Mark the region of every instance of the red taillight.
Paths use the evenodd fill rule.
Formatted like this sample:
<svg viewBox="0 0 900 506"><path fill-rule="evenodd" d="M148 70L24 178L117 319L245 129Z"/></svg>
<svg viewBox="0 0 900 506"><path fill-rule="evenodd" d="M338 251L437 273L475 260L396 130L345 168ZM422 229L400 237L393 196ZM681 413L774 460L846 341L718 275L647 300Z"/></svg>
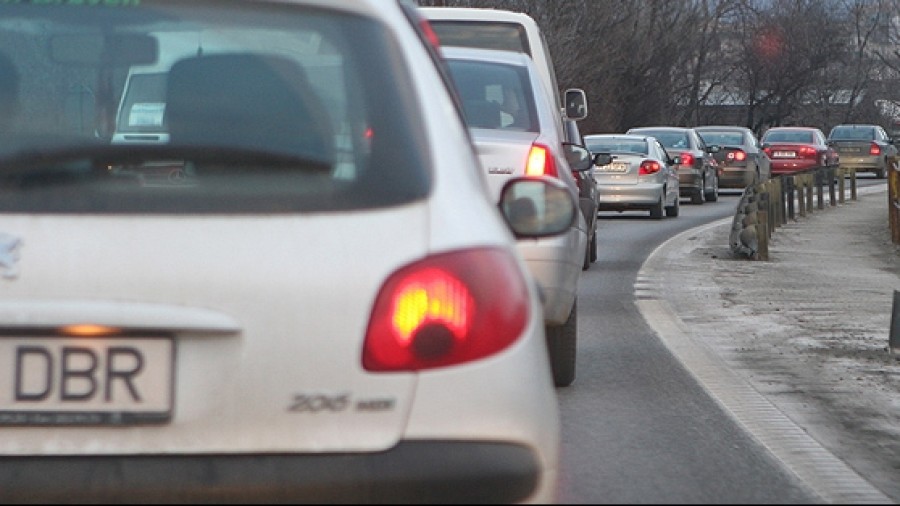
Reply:
<svg viewBox="0 0 900 506"><path fill-rule="evenodd" d="M639 175L648 175L658 173L661 169L661 165L657 161L651 160L644 160L641 164L639 168Z"/></svg>
<svg viewBox="0 0 900 506"><path fill-rule="evenodd" d="M733 161L740 162L746 160L747 154L742 150L734 150L736 151L731 151L727 153L726 158L729 161Z"/></svg>
<svg viewBox="0 0 900 506"><path fill-rule="evenodd" d="M499 352L512 344L521 334L529 318L530 302L525 281L510 254L502 250L483 248L449 253L433 256L400 269L385 282L376 299L363 347L362 362L364 369L371 372L416 371L459 364L481 359Z"/></svg>
<svg viewBox="0 0 900 506"><path fill-rule="evenodd" d="M526 175L531 176L547 175L559 178L558 170L549 147L535 143L531 147L526 164Z"/></svg>
<svg viewBox="0 0 900 506"><path fill-rule="evenodd" d="M818 154L816 148L809 146L801 146L797 151L800 157L811 158L817 158Z"/></svg>
<svg viewBox="0 0 900 506"><path fill-rule="evenodd" d="M871 155L875 155L876 156L881 154L881 149L876 143L872 143L870 146L869 154Z"/></svg>
<svg viewBox="0 0 900 506"><path fill-rule="evenodd" d="M763 147L763 152L769 157L771 158L772 157L772 153L773 151L771 147L765 147L764 149Z"/></svg>
<svg viewBox="0 0 900 506"><path fill-rule="evenodd" d="M693 166L695 162L695 158L693 154L689 153L682 153L681 156L681 165Z"/></svg>

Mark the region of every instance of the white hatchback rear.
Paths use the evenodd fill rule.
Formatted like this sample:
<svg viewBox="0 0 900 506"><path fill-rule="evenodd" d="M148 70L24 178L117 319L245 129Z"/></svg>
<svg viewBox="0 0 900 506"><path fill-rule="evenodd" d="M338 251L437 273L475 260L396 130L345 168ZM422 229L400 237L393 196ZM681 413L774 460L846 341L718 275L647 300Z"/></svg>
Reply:
<svg viewBox="0 0 900 506"><path fill-rule="evenodd" d="M0 48L9 55L21 81L18 118L4 133L0 161L0 500L7 502L552 502L556 483L560 426L537 293L485 179L458 111L419 32L413 6L393 0L325 0L216 2L146 0L98 5L11 3L0 4ZM202 42L228 32L233 48L204 52L203 43L167 68L164 100L132 101L120 118L140 118L150 110L166 131L161 143L122 145L112 141L118 102L129 68L163 61L161 37L196 32ZM178 176L160 180L147 172L158 163L176 163ZM529 193L548 186L517 186L502 195Z"/></svg>

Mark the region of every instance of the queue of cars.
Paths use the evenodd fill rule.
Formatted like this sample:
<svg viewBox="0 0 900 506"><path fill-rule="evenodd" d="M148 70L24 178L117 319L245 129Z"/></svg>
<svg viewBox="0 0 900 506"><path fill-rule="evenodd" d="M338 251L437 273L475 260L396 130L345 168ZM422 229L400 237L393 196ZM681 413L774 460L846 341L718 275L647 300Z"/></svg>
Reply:
<svg viewBox="0 0 900 506"><path fill-rule="evenodd" d="M651 217L678 216L682 195L697 203L716 201L722 169L709 173L724 145L697 142L692 128L677 130L690 141L665 147L670 127L615 136L632 147L611 146L600 134L581 137L576 123L587 115L587 99L577 87L560 94L545 42L531 17L505 11L420 9L408 0L296 0L212 3L189 0L143 0L139 2L0 2L0 131L0 285L0 502L218 502L553 503L559 471L560 425L556 389L575 381L578 277L597 256L597 212L611 205L610 186L647 191ZM517 45L482 49L475 41L480 32ZM503 32L474 28L501 16Z"/></svg>

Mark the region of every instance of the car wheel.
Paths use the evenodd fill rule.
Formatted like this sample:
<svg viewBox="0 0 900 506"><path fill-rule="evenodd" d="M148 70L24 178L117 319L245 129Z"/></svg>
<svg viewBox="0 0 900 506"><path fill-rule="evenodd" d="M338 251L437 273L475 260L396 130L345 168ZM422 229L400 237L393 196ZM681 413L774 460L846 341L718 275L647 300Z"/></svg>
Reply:
<svg viewBox="0 0 900 506"><path fill-rule="evenodd" d="M877 169L875 173L875 177L879 179L884 179L886 175L886 173L885 169Z"/></svg>
<svg viewBox="0 0 900 506"><path fill-rule="evenodd" d="M713 188L706 191L704 196L706 201L712 202L716 202L718 199L719 187L718 180L717 176L713 178Z"/></svg>
<svg viewBox="0 0 900 506"><path fill-rule="evenodd" d="M665 207L665 213L667 217L678 217L680 210L680 199L676 197L674 201L673 205Z"/></svg>
<svg viewBox="0 0 900 506"><path fill-rule="evenodd" d="M560 326L546 326L546 336L554 383L555 387L567 387L574 383L576 367L577 313L577 298L566 322Z"/></svg>
<svg viewBox="0 0 900 506"><path fill-rule="evenodd" d="M702 188L700 188L695 190L691 197L691 203L697 205L704 204L704 196Z"/></svg>
<svg viewBox="0 0 900 506"><path fill-rule="evenodd" d="M598 258L597 241L597 234L596 229L591 240L590 259L591 263L596 262Z"/></svg>
<svg viewBox="0 0 900 506"><path fill-rule="evenodd" d="M650 217L653 219L661 219L663 216L664 200L664 196L660 196L658 202L650 208Z"/></svg>

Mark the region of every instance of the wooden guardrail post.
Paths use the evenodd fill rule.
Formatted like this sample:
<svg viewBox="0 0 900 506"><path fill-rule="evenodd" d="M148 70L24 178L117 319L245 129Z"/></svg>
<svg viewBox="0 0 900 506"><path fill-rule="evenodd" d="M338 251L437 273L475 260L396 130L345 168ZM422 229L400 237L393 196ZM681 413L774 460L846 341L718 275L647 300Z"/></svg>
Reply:
<svg viewBox="0 0 900 506"><path fill-rule="evenodd" d="M892 242L895 244L900 244L900 206L900 177L900 171L897 170L897 166L895 165L888 172L888 184L889 188L888 195L888 206L889 220Z"/></svg>
<svg viewBox="0 0 900 506"><path fill-rule="evenodd" d="M810 215L814 210L814 185L814 172L810 172L804 175L806 183L806 190L807 196L806 201L807 207L807 211Z"/></svg>
<svg viewBox="0 0 900 506"><path fill-rule="evenodd" d="M787 223L786 219L784 191L783 178L779 177L773 180L773 187L775 191L777 209L776 212L776 226L782 226Z"/></svg>
<svg viewBox="0 0 900 506"><path fill-rule="evenodd" d="M837 176L841 174L839 169L833 169L829 170L827 175L828 179L830 205L833 206L837 205L836 199L835 182Z"/></svg>
<svg viewBox="0 0 900 506"><path fill-rule="evenodd" d="M787 219L785 223L789 220L795 220L795 204L794 185L795 181L793 176L783 176L783 180L785 184L785 190L784 197L786 202L787 212Z"/></svg>
<svg viewBox="0 0 900 506"><path fill-rule="evenodd" d="M816 188L817 198L817 206L819 210L824 209L824 183L828 173L828 168L822 169L816 172L815 177Z"/></svg>
<svg viewBox="0 0 900 506"><path fill-rule="evenodd" d="M850 176L851 196L851 200L855 201L858 200L857 190L857 186L856 169L848 169Z"/></svg>
<svg viewBox="0 0 900 506"><path fill-rule="evenodd" d="M840 167L839 172L839 178L838 182L839 190L839 204L845 204L846 182L846 169Z"/></svg>
<svg viewBox="0 0 900 506"><path fill-rule="evenodd" d="M805 217L807 213L807 208L805 200L806 193L805 188L805 179L800 175L793 176L797 187L797 205L800 217Z"/></svg>

